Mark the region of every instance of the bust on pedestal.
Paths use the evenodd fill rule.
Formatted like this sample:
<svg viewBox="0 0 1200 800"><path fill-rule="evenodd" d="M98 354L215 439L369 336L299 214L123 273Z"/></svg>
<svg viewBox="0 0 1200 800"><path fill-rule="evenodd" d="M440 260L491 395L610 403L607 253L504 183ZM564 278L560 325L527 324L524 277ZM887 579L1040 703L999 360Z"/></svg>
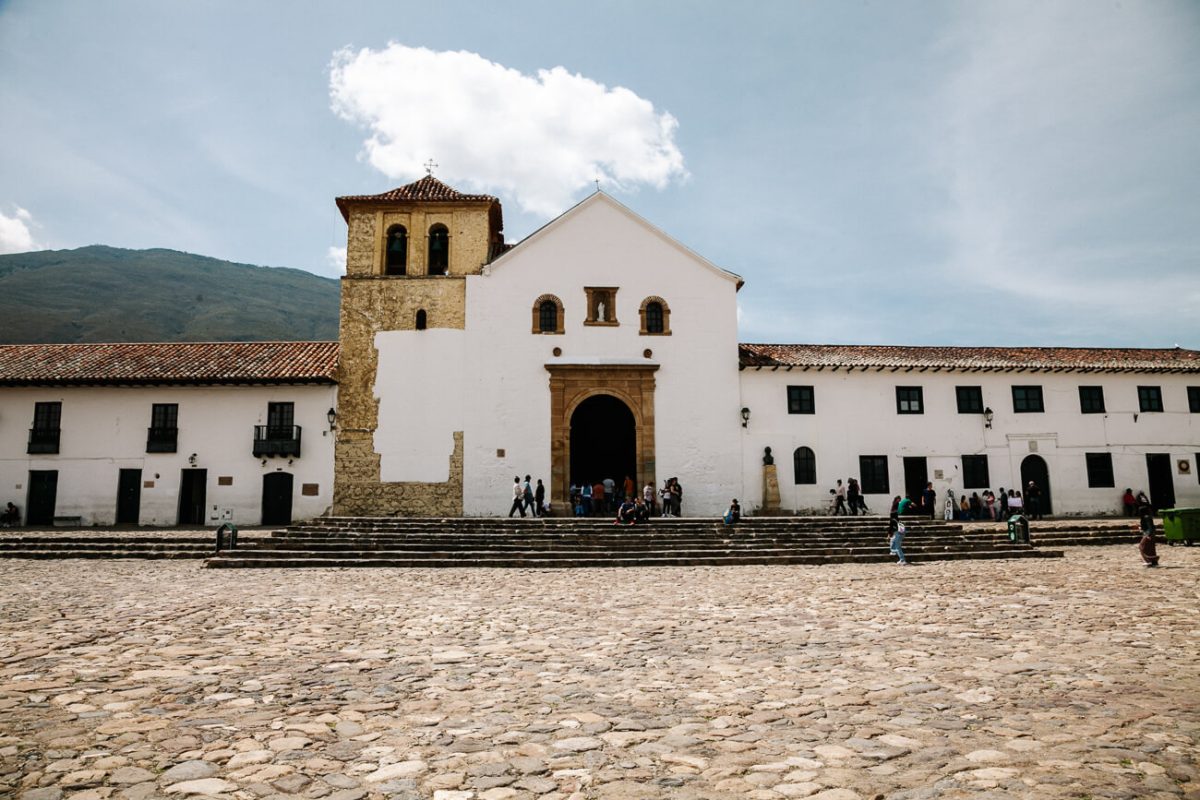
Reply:
<svg viewBox="0 0 1200 800"><path fill-rule="evenodd" d="M776 468L770 446L764 449L763 464L763 492L762 513L767 514L777 514L780 510L781 498Z"/></svg>

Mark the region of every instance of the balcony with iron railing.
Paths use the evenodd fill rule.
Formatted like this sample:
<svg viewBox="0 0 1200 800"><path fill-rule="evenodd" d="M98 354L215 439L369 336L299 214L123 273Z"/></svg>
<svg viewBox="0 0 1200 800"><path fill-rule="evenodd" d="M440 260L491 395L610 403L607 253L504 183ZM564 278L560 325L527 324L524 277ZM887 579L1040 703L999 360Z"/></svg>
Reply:
<svg viewBox="0 0 1200 800"><path fill-rule="evenodd" d="M254 435L253 456L258 457L271 457L275 456L296 457L301 456L301 426L283 426L259 425L254 427Z"/></svg>
<svg viewBox="0 0 1200 800"><path fill-rule="evenodd" d="M33 427L30 431L27 454L59 454L60 434L60 428L43 428Z"/></svg>
<svg viewBox="0 0 1200 800"><path fill-rule="evenodd" d="M147 440L146 453L172 453L177 452L178 427L149 427Z"/></svg>

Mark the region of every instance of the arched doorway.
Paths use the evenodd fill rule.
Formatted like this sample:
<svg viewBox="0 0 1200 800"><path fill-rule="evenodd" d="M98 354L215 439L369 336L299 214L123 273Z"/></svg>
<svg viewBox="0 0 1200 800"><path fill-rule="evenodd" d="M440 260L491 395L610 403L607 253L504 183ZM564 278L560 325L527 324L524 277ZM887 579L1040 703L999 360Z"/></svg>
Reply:
<svg viewBox="0 0 1200 800"><path fill-rule="evenodd" d="M599 394L586 399L577 406L570 418L570 464L569 475L571 481L595 483L611 477L619 486L626 475L638 482L636 422L634 414L625 403L613 395Z"/></svg>
<svg viewBox="0 0 1200 800"><path fill-rule="evenodd" d="M1052 515L1051 487L1047 464L1043 458L1037 455L1029 455L1021 463L1021 480L1019 488L1024 498L1029 481L1034 481L1041 491L1039 509L1041 515Z"/></svg>

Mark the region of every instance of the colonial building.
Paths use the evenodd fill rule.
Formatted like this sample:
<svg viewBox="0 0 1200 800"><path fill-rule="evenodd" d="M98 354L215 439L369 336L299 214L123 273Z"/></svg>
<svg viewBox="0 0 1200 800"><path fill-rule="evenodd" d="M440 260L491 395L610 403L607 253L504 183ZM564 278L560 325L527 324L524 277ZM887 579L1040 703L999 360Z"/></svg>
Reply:
<svg viewBox="0 0 1200 800"><path fill-rule="evenodd" d="M336 402L334 375L338 348L335 342L259 342L251 343L204 343L0 345L0 503L16 502L27 524L78 524L209 525L226 517L242 524L281 524L327 512L332 498L333 415Z"/></svg>
<svg viewBox="0 0 1200 800"><path fill-rule="evenodd" d="M939 497L1039 483L1044 508L1056 514L1114 513L1125 487L1148 491L1157 506L1200 506L1200 352L1180 349L970 348L737 344L736 294L743 280L694 253L603 192L597 192L514 246L504 243L502 209L496 197L460 193L429 176L384 194L337 198L348 227L346 276L342 280L340 344L331 342L0 346L0 483L32 522L208 524L230 515L238 524L275 523L327 513L362 515L487 515L507 512L514 476L541 478L560 513L571 482L631 478L639 486L679 477L686 515L718 515L736 496L749 512L824 512L837 479L859 478L870 509L886 512L892 496L934 485Z"/></svg>
<svg viewBox="0 0 1200 800"><path fill-rule="evenodd" d="M1200 504L1195 462L1200 443L1200 352L1177 349L968 348L742 345L736 343L736 294L742 280L692 252L604 193L597 192L515 246L504 246L500 202L491 196L461 194L430 176L385 194L337 199L349 227L346 276L343 280L338 444L333 509L344 514L489 514L504 511L514 475L545 478L552 499L562 501L571 482L630 476L640 485L677 476L685 487L685 514L717 514L736 496L750 509L777 504L780 511L824 510L837 478L859 477L871 506L886 509L892 496L933 484L939 495L1038 483L1055 513L1115 512L1125 486L1149 490L1158 505ZM764 448L779 461L764 471Z"/></svg>

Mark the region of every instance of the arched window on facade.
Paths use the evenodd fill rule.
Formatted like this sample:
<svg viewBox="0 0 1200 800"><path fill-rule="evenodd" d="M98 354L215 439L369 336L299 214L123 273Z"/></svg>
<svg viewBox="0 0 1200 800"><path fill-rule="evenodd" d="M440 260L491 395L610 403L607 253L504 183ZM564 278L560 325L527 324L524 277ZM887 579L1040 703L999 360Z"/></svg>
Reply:
<svg viewBox="0 0 1200 800"><path fill-rule="evenodd" d="M670 335L669 319L670 311L666 302L662 297L653 296L644 299L640 307L641 329L641 335Z"/></svg>
<svg viewBox="0 0 1200 800"><path fill-rule="evenodd" d="M423 309L421 309L416 312L415 321L415 330L425 330L427 327L427 312Z"/></svg>
<svg viewBox="0 0 1200 800"><path fill-rule="evenodd" d="M401 225L393 225L388 229L385 247L385 267L384 274L389 275L405 275L407 266L408 236L406 228Z"/></svg>
<svg viewBox="0 0 1200 800"><path fill-rule="evenodd" d="M553 295L547 294L539 297L535 300L532 310L532 332L536 334L564 334L563 306L560 299Z"/></svg>
<svg viewBox="0 0 1200 800"><path fill-rule="evenodd" d="M817 484L815 453L811 448L803 446L794 450L794 468L795 484Z"/></svg>
<svg viewBox="0 0 1200 800"><path fill-rule="evenodd" d="M428 275L445 275L448 271L449 232L446 226L441 224L434 224L429 231L429 246Z"/></svg>

